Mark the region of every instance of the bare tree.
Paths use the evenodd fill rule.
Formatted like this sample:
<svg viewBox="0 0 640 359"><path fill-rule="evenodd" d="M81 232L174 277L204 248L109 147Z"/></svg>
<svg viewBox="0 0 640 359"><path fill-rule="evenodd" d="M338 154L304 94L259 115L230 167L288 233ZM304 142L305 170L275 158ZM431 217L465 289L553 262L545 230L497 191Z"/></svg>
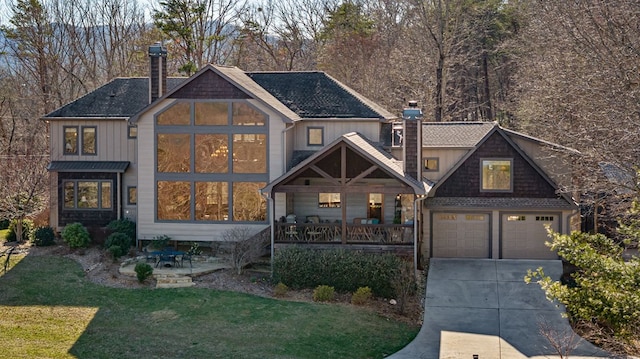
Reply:
<svg viewBox="0 0 640 359"><path fill-rule="evenodd" d="M193 73L207 63L224 64L228 61L233 50L232 41L235 36L238 17L245 7L245 3L232 0L168 0L160 2L161 9L154 10L153 16L155 24L172 42L167 45L179 54L182 64L179 70L189 75Z"/></svg>
<svg viewBox="0 0 640 359"><path fill-rule="evenodd" d="M513 124L528 133L580 150L583 154L579 159L573 191L601 210L608 209L609 213L599 213L600 217L615 217L624 212L629 203L625 199L638 183L635 169L640 161L640 61L640 2L628 0L602 1L590 0L571 2L550 2L541 0L520 5L526 13L528 19L517 44L518 88L513 111L518 119Z"/></svg>

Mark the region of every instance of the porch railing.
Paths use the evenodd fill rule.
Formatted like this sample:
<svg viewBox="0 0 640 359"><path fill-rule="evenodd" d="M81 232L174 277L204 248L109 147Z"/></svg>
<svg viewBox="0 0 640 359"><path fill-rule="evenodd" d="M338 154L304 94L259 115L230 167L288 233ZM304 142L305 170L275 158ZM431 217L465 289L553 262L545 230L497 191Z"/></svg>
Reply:
<svg viewBox="0 0 640 359"><path fill-rule="evenodd" d="M346 229L346 244L413 244L413 225L391 224L347 224ZM309 223L300 224L286 223L275 223L275 243L282 243L309 242L330 243L341 244L343 241L342 224L336 223L321 223L317 224Z"/></svg>

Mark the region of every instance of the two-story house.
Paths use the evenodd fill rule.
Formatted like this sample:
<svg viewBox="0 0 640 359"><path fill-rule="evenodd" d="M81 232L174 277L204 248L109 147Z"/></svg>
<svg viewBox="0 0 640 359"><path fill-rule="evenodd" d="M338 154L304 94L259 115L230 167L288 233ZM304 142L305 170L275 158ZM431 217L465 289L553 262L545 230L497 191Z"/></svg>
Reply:
<svg viewBox="0 0 640 359"><path fill-rule="evenodd" d="M494 123L423 123L420 109L412 105L398 117L322 72L245 72L237 68L208 65L189 78L166 78L165 49L153 45L150 49L150 78L118 78L43 117L51 126L51 226L59 228L71 222L81 222L88 226L103 226L113 219L127 217L137 222L139 240L146 240L165 234L179 241L219 241L226 230L240 226L254 233L270 231L273 249L294 244L319 248L341 246L360 249L390 250L418 257L555 258L545 247L544 223L558 231L567 232L576 209L572 199L558 192L557 181L563 180L555 166L569 150L500 127Z"/></svg>

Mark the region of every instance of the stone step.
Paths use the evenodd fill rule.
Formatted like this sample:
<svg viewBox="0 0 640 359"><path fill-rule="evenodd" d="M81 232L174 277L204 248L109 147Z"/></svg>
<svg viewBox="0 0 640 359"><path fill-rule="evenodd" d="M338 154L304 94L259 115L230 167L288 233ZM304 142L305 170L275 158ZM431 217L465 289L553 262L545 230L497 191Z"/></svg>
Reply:
<svg viewBox="0 0 640 359"><path fill-rule="evenodd" d="M186 276L182 276L174 274L163 274L156 276L156 288L169 288L190 287L195 285L191 277Z"/></svg>

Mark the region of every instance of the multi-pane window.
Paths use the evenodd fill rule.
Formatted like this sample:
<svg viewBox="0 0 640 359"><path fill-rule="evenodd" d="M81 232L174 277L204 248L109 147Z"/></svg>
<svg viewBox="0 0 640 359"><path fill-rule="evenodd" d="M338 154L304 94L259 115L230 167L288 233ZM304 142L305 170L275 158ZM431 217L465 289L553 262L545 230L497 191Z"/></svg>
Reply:
<svg viewBox="0 0 640 359"><path fill-rule="evenodd" d="M91 127L82 127L82 155L96 155L96 131L97 131L95 126Z"/></svg>
<svg viewBox="0 0 640 359"><path fill-rule="evenodd" d="M512 160L508 159L483 159L481 169L482 178L481 191L500 191L507 192L512 190Z"/></svg>
<svg viewBox="0 0 640 359"><path fill-rule="evenodd" d="M78 154L78 127L64 127L64 139L65 147L64 154Z"/></svg>
<svg viewBox="0 0 640 359"><path fill-rule="evenodd" d="M265 186L268 179L267 168L267 116L244 102L197 101L193 102L178 102L156 116L156 205L157 209L156 218L163 221L266 221L266 202L258 190Z"/></svg>
<svg viewBox="0 0 640 359"><path fill-rule="evenodd" d="M111 181L72 180L74 181L64 181L63 186L64 209L112 209L112 199L113 193Z"/></svg>
<svg viewBox="0 0 640 359"><path fill-rule="evenodd" d="M323 134L323 130L325 130L321 127L308 127L307 130L307 145L312 146L322 146L324 145Z"/></svg>
<svg viewBox="0 0 640 359"><path fill-rule="evenodd" d="M64 153L68 155L75 155L79 154L78 147L80 144L80 153L83 155L97 155L97 126L84 126L80 128L80 132L78 126L64 126Z"/></svg>

